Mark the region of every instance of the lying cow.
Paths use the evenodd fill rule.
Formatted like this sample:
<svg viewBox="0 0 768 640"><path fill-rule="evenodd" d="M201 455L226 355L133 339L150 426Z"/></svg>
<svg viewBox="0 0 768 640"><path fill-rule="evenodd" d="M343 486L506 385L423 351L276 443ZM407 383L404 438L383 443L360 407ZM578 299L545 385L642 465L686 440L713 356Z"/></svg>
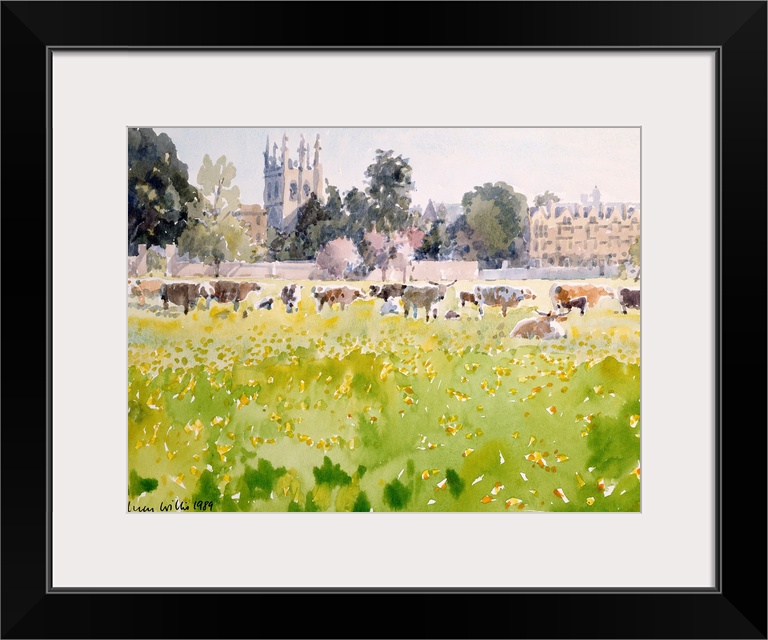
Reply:
<svg viewBox="0 0 768 640"><path fill-rule="evenodd" d="M146 301L146 297L152 295L159 295L161 289L164 283L161 279L135 279L128 281L130 293L138 298L138 303L143 306Z"/></svg>
<svg viewBox="0 0 768 640"><path fill-rule="evenodd" d="M301 297L301 289L304 288L300 285L292 284L284 286L281 292L281 300L285 305L287 313L291 313L296 310Z"/></svg>
<svg viewBox="0 0 768 640"><path fill-rule="evenodd" d="M400 310L400 306L395 298L390 298L384 302L380 309L380 314L383 316L389 314L398 314Z"/></svg>
<svg viewBox="0 0 768 640"><path fill-rule="evenodd" d="M389 300L391 298L401 297L404 290L406 289L407 285L394 283L395 284L371 285L369 287L369 296L372 297L379 298L385 301Z"/></svg>
<svg viewBox="0 0 768 640"><path fill-rule="evenodd" d="M619 300L623 314L627 314L627 308L640 309L640 289L633 289L623 288L619 290Z"/></svg>
<svg viewBox="0 0 768 640"><path fill-rule="evenodd" d="M264 309L271 310L274 300L271 296L267 298L263 299L257 304L257 309Z"/></svg>
<svg viewBox="0 0 768 640"><path fill-rule="evenodd" d="M221 303L234 303L234 311L238 310L240 303L244 301L250 294L261 290L261 286L254 282L240 282L215 280L209 283L212 289L211 299ZM247 317L247 312L243 311L243 317Z"/></svg>
<svg viewBox="0 0 768 640"><path fill-rule="evenodd" d="M523 294L525 299L536 299L536 295L535 294L530 288L526 287L522 287L521 290Z"/></svg>
<svg viewBox="0 0 768 640"><path fill-rule="evenodd" d="M474 289L474 296L477 302L479 316L483 318L485 305L501 307L502 314L505 318L509 307L515 307L526 297L521 289L505 285L491 286L485 286L477 285Z"/></svg>
<svg viewBox="0 0 768 640"><path fill-rule="evenodd" d="M581 315L584 315L587 304L587 299L584 295L569 301L561 303L562 308L568 309L569 311L574 308L580 309Z"/></svg>
<svg viewBox="0 0 768 640"><path fill-rule="evenodd" d="M470 303L477 306L478 302L473 292L465 291L459 291L459 299L462 307L464 307L466 303Z"/></svg>
<svg viewBox="0 0 768 640"><path fill-rule="evenodd" d="M194 308L200 298L209 299L212 292L209 284L205 283L171 282L167 282L162 285L160 295L164 309L168 309L169 302L183 307L185 316L190 308Z"/></svg>
<svg viewBox="0 0 768 640"><path fill-rule="evenodd" d="M317 306L317 312L320 313L324 304L332 308L335 303L339 304L342 311L344 310L347 304L351 304L354 300L365 297L364 292L357 289L353 289L347 286L337 287L313 286L311 291Z"/></svg>
<svg viewBox="0 0 768 640"><path fill-rule="evenodd" d="M542 317L527 318L522 320L517 323L510 334L511 337L516 337L528 339L538 338L542 340L548 340L565 338L566 334L565 330L559 323L567 320L567 313L561 314L555 314L555 312L544 313L537 310L537 313Z"/></svg>
<svg viewBox="0 0 768 640"><path fill-rule="evenodd" d="M417 286L408 285L403 292L402 297L404 309L404 316L408 318L411 308L413 308L413 317L416 318L418 309L423 307L426 311L426 320L428 323L430 312L435 320L437 317L437 303L445 298L447 288L455 284L455 280L448 284L440 284L430 281L428 286L417 287Z"/></svg>
<svg viewBox="0 0 768 640"><path fill-rule="evenodd" d="M615 293L613 289L609 287L605 287L592 284L566 284L554 283L550 289L550 296L554 309L562 308L564 303L568 303L575 298L583 296L587 299L587 306L593 307L604 297L615 298Z"/></svg>

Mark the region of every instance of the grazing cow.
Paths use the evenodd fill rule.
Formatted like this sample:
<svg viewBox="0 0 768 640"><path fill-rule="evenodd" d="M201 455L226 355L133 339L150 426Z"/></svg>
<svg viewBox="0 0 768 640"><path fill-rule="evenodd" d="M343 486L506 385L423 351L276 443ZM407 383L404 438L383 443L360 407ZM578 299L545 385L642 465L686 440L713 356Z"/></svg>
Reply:
<svg viewBox="0 0 768 640"><path fill-rule="evenodd" d="M572 308L576 308L580 309L581 315L584 315L587 304L587 299L584 295L571 300L567 302L562 302L561 305L564 308L570 311Z"/></svg>
<svg viewBox="0 0 768 640"><path fill-rule="evenodd" d="M139 304L143 306L146 301L146 296L153 295L159 295L161 289L163 285L163 281L159 279L134 279L128 281L129 287L129 292L138 298Z"/></svg>
<svg viewBox="0 0 768 640"><path fill-rule="evenodd" d="M389 300L390 298L401 297L407 285L394 283L395 284L371 285L369 287L369 296L382 299L385 301Z"/></svg>
<svg viewBox="0 0 768 640"><path fill-rule="evenodd" d="M364 292L357 289L353 289L346 286L338 287L313 286L311 291L317 306L317 312L320 313L324 304L332 308L334 303L339 303L341 310L345 309L346 305L351 303L358 298L365 298Z"/></svg>
<svg viewBox="0 0 768 640"><path fill-rule="evenodd" d="M238 310L240 302L243 302L251 293L260 291L261 287L257 283L251 282L239 282L214 280L209 283L213 292L210 298L221 303L234 303L234 311ZM247 317L247 312L244 310L244 317Z"/></svg>
<svg viewBox="0 0 768 640"><path fill-rule="evenodd" d="M460 318L460 314L452 310L448 310L444 315L445 319L451 320L452 319L458 319Z"/></svg>
<svg viewBox="0 0 768 640"><path fill-rule="evenodd" d="M413 308L413 317L416 318L418 309L423 307L426 311L426 320L428 323L430 312L435 320L437 317L437 310L436 306L438 302L444 299L448 287L452 286L457 281L455 280L448 284L441 284L429 281L429 286L424 286L420 287L408 285L403 292L402 297L404 309L404 316L408 318L411 308Z"/></svg>
<svg viewBox="0 0 768 640"><path fill-rule="evenodd" d="M544 313L537 310L537 313L542 317L527 318L522 320L517 323L510 334L511 337L517 337L529 339L538 338L542 340L548 340L565 338L566 334L565 330L559 323L567 320L567 313L561 314L555 314L555 312Z"/></svg>
<svg viewBox="0 0 768 640"><path fill-rule="evenodd" d="M464 307L466 303L470 303L477 306L478 302L474 294L474 293L466 291L459 291L459 299L462 307Z"/></svg>
<svg viewBox="0 0 768 640"><path fill-rule="evenodd" d="M291 313L296 309L301 297L301 290L304 286L293 284L284 286L281 292L281 300L285 305L287 313Z"/></svg>
<svg viewBox="0 0 768 640"><path fill-rule="evenodd" d="M194 308L201 297L208 299L211 293L210 285L204 283L174 282L168 282L162 284L160 295L163 304L163 308L167 310L169 302L183 307L185 316L190 308Z"/></svg>
<svg viewBox="0 0 768 640"><path fill-rule="evenodd" d="M479 316L482 318L484 314L484 306L500 306L502 310L502 314L505 318L509 307L516 307L525 297L525 293L520 289L505 285L491 286L485 286L477 285L474 289L474 296L477 302Z"/></svg>
<svg viewBox="0 0 768 640"><path fill-rule="evenodd" d="M271 310L274 301L275 300L271 297L263 299L257 304L257 309L264 309Z"/></svg>
<svg viewBox="0 0 768 640"><path fill-rule="evenodd" d="M633 289L623 288L619 290L619 302L620 302L623 314L627 314L627 308L640 309L640 289Z"/></svg>
<svg viewBox="0 0 768 640"><path fill-rule="evenodd" d="M594 307L602 297L606 297L615 298L615 291L609 287L598 286L593 284L566 284L554 283L550 289L550 297L552 302L553 308L557 309L562 307L564 303L569 302L575 298L583 296L587 298L587 306Z"/></svg>
<svg viewBox="0 0 768 640"><path fill-rule="evenodd" d="M384 302L380 310L380 314L383 316L387 314L398 314L400 310L400 306L395 298L390 298Z"/></svg>

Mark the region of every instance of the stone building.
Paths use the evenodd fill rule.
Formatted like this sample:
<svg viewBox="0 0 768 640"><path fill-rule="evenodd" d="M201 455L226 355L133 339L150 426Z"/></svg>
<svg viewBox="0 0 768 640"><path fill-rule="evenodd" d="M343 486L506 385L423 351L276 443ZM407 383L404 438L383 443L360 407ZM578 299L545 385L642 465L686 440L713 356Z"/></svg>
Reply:
<svg viewBox="0 0 768 640"><path fill-rule="evenodd" d="M251 205L241 205L235 215L243 224L251 239L251 244L262 244L266 241L267 231L267 212L260 204L253 204Z"/></svg>
<svg viewBox="0 0 768 640"><path fill-rule="evenodd" d="M311 161L309 146L301 134L297 159L289 158L288 135L283 135L279 157L277 143L274 143L271 156L269 138L264 153L264 207L267 213L267 224L285 232L292 229L296 222L297 209L308 200L311 193L315 193L320 202L325 202L323 176L323 168L320 162L320 140L318 133L314 146L314 156Z"/></svg>
<svg viewBox="0 0 768 640"><path fill-rule="evenodd" d="M597 200L597 204L565 203L549 203L545 206L530 208L524 235L528 253L528 266L533 267L559 266L570 267L582 266L603 268L608 265L623 265L629 258L629 249L640 233L640 209L637 203L603 203Z"/></svg>

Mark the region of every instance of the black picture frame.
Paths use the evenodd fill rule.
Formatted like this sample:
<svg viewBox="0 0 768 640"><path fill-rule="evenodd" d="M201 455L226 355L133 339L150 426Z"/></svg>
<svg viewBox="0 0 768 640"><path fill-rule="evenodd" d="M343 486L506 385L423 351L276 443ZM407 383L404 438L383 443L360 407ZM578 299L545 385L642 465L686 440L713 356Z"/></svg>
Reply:
<svg viewBox="0 0 768 640"><path fill-rule="evenodd" d="M48 558L50 547L50 467L52 279L50 260L39 263L34 298L25 310L6 317L6 336L30 335L36 318L40 326L33 333L41 355L4 362L2 453L2 638L181 637L391 637L766 638L765 412L762 408L765 386L750 378L736 382L728 372L765 368L743 359L733 334L725 330L724 297L754 301L760 319L764 318L764 287L755 301L753 280L733 277L749 260L740 253L740 234L728 224L728 215L740 215L739 202L759 201L750 218L749 235L762 245L749 253L759 263L754 273L764 273L766 225L766 2L557 2L429 3L426 22L410 3L351 3L362 29L352 34L333 19L341 9L326 3L284 3L2 2L2 190L6 227L3 258L6 290L15 293L15 270L29 252L20 233L14 186L46 178L47 194L41 184L23 215L34 215L40 245L44 218L50 227L50 55L55 48L104 49L291 48L473 50L493 48L628 49L638 50L707 49L717 52L719 73L717 226L720 243L716 263L718 287L716 310L691 309L683 298L680 306L695 313L715 313L717 330L717 587L711 590L532 590L528 592L384 590L250 593L243 591L180 593L121 589L85 592L51 591ZM758 407L747 439L738 430L739 403L751 398ZM229 29L200 28L206 10L229 14ZM293 35L278 26L289 15L300 15L308 27ZM226 627L217 611L223 606L237 613ZM148 29L139 17L149 16L164 29ZM51 255L51 239L46 234L46 257Z"/></svg>

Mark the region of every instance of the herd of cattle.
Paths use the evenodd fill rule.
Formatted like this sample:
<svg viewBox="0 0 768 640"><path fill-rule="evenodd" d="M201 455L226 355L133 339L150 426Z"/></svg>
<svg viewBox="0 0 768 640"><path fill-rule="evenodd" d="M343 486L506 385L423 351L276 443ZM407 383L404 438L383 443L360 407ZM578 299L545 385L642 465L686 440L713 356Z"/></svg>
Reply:
<svg viewBox="0 0 768 640"><path fill-rule="evenodd" d="M412 314L417 319L419 309L425 309L427 323L431 317L437 319L439 302L445 299L447 289L455 284L455 280L449 283L430 282L426 285L396 284L370 285L368 292L347 286L312 286L311 293L319 314L326 305L331 308L337 303L342 311L357 299L381 299L383 304L379 311L383 315L402 313L405 318ZM611 288L592 284L555 283L551 286L549 294L553 309L546 313L536 310L537 316L524 319L517 323L511 333L511 337L550 339L564 338L567 334L561 325L573 308L579 309L581 315L604 298L617 299L625 315L628 308L640 309L640 289L620 288L618 292ZM258 283L217 280L206 282L184 282L155 279L133 279L128 281L129 292L143 307L148 296L159 296L165 310L172 304L182 307L185 315L201 299L222 303L232 303L235 311L250 296L262 291ZM484 307L499 307L505 318L509 308L517 307L522 300L537 298L532 290L526 287L518 288L507 285L477 285L470 291L459 291L457 297L462 308L468 304L476 306L479 318L484 316ZM303 287L294 283L282 287L280 299L287 313L295 312L300 301ZM264 297L255 303L255 308L271 310L276 300L272 297ZM455 310L448 310L443 317L449 320L461 317ZM247 308L241 314L247 318Z"/></svg>

